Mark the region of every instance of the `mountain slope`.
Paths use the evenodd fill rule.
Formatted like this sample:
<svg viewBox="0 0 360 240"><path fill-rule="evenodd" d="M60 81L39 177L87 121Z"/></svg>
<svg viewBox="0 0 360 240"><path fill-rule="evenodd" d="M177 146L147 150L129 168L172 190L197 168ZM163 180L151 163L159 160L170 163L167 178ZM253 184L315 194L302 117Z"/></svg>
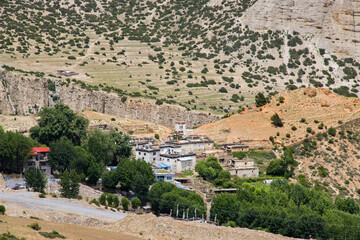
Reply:
<svg viewBox="0 0 360 240"><path fill-rule="evenodd" d="M187 108L208 111L222 115L230 105L235 109L253 104L256 92L270 92L310 85L317 87L327 87L347 96L356 96L359 91L359 75L360 67L357 43L349 34L357 34L358 14L354 9L353 15L355 30L344 33L345 29L349 28L349 11L336 7L339 1L322 1L314 3L308 0L301 4L294 1L212 0L192 0L122 1L118 0L100 1L30 1L11 0L0 2L0 9L4 20L0 25L0 62L27 71L37 71L42 75L81 80L92 85L113 86L123 89L124 93L171 101ZM324 39L334 32L337 40L332 38L328 41L340 42L344 48L350 47L351 51L339 51ZM68 70L79 74L69 77L56 74L56 70ZM327 16L335 16L339 10L340 23L336 24ZM319 32L317 26L319 21L323 23L324 33ZM289 24L288 20L292 13L297 18ZM352 0L355 10L358 3ZM334 28L326 31L325 26ZM284 11L284 21L280 20ZM329 14L322 14L329 9ZM307 19L301 20L304 15Z"/></svg>
<svg viewBox="0 0 360 240"><path fill-rule="evenodd" d="M339 120L344 122L360 117L360 99L354 98L346 98L338 95L327 89L317 88L310 88L299 89L292 91L284 91L274 96L270 103L260 108L247 109L242 113L233 115L228 118L204 125L198 128L196 132L207 135L217 142L222 143L229 143L244 140L267 140L270 136L274 137L276 143L292 144L316 133L324 131L326 127L337 126ZM284 127L276 127L272 124L270 119L276 112L284 123ZM323 123L323 128L319 130L319 126ZM283 97L283 103L280 102L280 97ZM305 122L300 122L303 117ZM312 129L308 133L308 128ZM285 136L290 133L290 137Z"/></svg>

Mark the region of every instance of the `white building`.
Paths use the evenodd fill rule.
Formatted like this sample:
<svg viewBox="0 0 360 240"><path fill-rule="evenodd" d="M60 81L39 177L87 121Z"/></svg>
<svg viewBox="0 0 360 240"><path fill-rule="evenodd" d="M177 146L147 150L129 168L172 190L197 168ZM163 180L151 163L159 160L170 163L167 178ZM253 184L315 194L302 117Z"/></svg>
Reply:
<svg viewBox="0 0 360 240"><path fill-rule="evenodd" d="M135 158L145 160L147 163L154 164L158 162L160 158L160 150L159 146L143 146L145 147L140 147L136 148L135 153Z"/></svg>
<svg viewBox="0 0 360 240"><path fill-rule="evenodd" d="M169 166L170 166L170 170L173 172L177 172L177 173L188 170L192 171L195 167L196 161L196 154L192 153L184 154L176 153L172 153L174 154L160 154L160 159L159 163L163 163Z"/></svg>

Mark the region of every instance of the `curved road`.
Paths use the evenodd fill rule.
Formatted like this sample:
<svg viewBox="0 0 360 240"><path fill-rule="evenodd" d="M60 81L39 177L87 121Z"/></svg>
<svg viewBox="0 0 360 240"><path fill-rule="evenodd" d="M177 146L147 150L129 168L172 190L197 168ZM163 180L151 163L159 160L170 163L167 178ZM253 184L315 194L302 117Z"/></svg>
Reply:
<svg viewBox="0 0 360 240"><path fill-rule="evenodd" d="M6 205L11 205L25 207L23 208L34 210L38 209L54 211L75 214L82 216L90 217L95 218L99 218L116 221L123 218L127 216L127 214L116 212L107 211L102 209L97 209L93 207L89 207L81 206L76 204L77 200L71 200L63 198L56 198L56 200L50 199L49 197L43 199L37 198L34 192L30 192L8 193L0 192L0 202ZM35 196L36 198L32 198Z"/></svg>

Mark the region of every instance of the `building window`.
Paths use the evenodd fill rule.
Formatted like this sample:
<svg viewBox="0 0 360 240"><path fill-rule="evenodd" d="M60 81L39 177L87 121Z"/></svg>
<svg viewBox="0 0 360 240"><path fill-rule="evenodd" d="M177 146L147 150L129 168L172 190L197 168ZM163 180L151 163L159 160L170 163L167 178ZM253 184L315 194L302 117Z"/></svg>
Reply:
<svg viewBox="0 0 360 240"><path fill-rule="evenodd" d="M146 153L144 153L144 156L146 156Z"/></svg>
<svg viewBox="0 0 360 240"><path fill-rule="evenodd" d="M153 152L153 155L156 155L156 152Z"/></svg>
<svg viewBox="0 0 360 240"><path fill-rule="evenodd" d="M167 176L166 179L168 180L172 180L172 176Z"/></svg>

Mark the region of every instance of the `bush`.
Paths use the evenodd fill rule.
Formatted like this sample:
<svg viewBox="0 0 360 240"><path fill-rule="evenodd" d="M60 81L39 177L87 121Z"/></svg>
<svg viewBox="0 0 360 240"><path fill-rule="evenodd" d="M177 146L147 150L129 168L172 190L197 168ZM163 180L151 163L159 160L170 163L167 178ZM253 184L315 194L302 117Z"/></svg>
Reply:
<svg viewBox="0 0 360 240"><path fill-rule="evenodd" d="M39 196L39 198L46 198L45 194L44 193L40 193Z"/></svg>
<svg viewBox="0 0 360 240"><path fill-rule="evenodd" d="M113 205L111 205L115 208L116 208L119 206L120 200L119 202L119 197L117 195L113 195Z"/></svg>
<svg viewBox="0 0 360 240"><path fill-rule="evenodd" d="M124 210L128 210L129 204L130 204L129 200L125 197L122 197L121 202L122 205Z"/></svg>
<svg viewBox="0 0 360 240"><path fill-rule="evenodd" d="M223 87L222 86L219 90L220 93L228 93L227 89Z"/></svg>
<svg viewBox="0 0 360 240"><path fill-rule="evenodd" d="M271 118L272 124L274 124L274 125L279 127L283 127L283 123L281 119L277 113L275 113Z"/></svg>
<svg viewBox="0 0 360 240"><path fill-rule="evenodd" d="M5 215L6 209L4 205L0 205L0 215Z"/></svg>
<svg viewBox="0 0 360 240"><path fill-rule="evenodd" d="M296 131L298 129L294 126L293 125L291 129L294 131Z"/></svg>
<svg viewBox="0 0 360 240"><path fill-rule="evenodd" d="M160 138L159 134L155 134L155 139L160 139Z"/></svg>
<svg viewBox="0 0 360 240"><path fill-rule="evenodd" d="M99 203L102 205L106 206L107 194L106 193L102 193L100 197L99 198Z"/></svg>
<svg viewBox="0 0 360 240"><path fill-rule="evenodd" d="M41 230L41 228L38 223L33 223L29 225L27 226L31 228L32 228L32 229L37 231L40 230Z"/></svg>
<svg viewBox="0 0 360 240"><path fill-rule="evenodd" d="M131 205L133 209L136 209L140 206L141 202L139 198L135 197L131 200Z"/></svg>
<svg viewBox="0 0 360 240"><path fill-rule="evenodd" d="M53 232L39 232L39 234L46 238L54 239L55 238L59 238L66 239L66 237L60 234L56 231L51 231Z"/></svg>
<svg viewBox="0 0 360 240"><path fill-rule="evenodd" d="M156 100L156 105L162 105L163 103L163 101L159 99Z"/></svg>
<svg viewBox="0 0 360 240"><path fill-rule="evenodd" d="M328 129L328 134L331 136L335 136L336 134L336 129L335 129L332 127Z"/></svg>

